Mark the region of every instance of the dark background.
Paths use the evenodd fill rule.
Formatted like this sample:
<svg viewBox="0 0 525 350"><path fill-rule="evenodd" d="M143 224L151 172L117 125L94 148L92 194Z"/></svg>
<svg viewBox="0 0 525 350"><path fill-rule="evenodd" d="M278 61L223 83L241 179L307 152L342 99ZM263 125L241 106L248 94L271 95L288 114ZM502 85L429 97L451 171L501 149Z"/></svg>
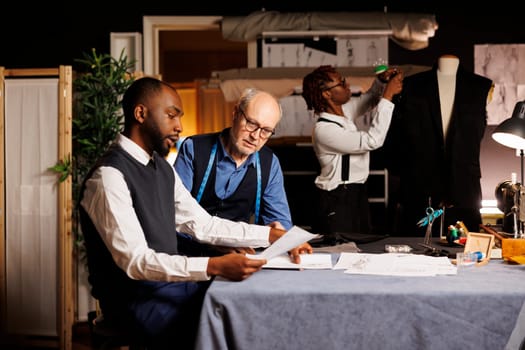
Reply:
<svg viewBox="0 0 525 350"><path fill-rule="evenodd" d="M494 2L489 5L471 4L454 4L466 8L461 11L452 5L433 1L331 1L308 5L304 2L290 1L247 1L243 3L222 1L206 2L151 0L140 3L119 0L109 1L92 0L85 2L50 3L46 2L31 3L20 1L3 7L0 25L1 39L0 48L0 66L8 68L43 68L61 65L75 65L74 60L94 48L99 52L110 52L109 36L111 32L142 32L142 16L186 16L190 15L217 16L244 16L262 9L284 12L337 11L368 11L383 12L386 6L387 12L415 12L435 15L439 27L428 48L412 51L404 49L390 41L389 48L390 64L398 65L402 64L433 65L439 55L449 53L457 55L467 69L473 70L473 45L490 43L497 44L525 42L523 14L515 8L515 3Z"/></svg>
<svg viewBox="0 0 525 350"><path fill-rule="evenodd" d="M0 45L0 66L7 68L55 68L59 65L72 65L75 70L75 61L94 48L99 53L110 53L110 32L142 32L143 16L245 16L261 10L285 12L342 11L402 12L434 14L439 27L427 48L414 51L407 50L389 41L389 64L394 65L410 64L432 66L442 54L455 54L467 70L474 71L474 44L514 44L525 43L525 23L522 13L516 7L516 2L493 2L487 5L476 3L448 3L433 1L361 1L345 0L319 1L313 4L289 0L229 2L225 1L183 1L151 0L141 3L118 0L93 0L88 2L31 3L20 1L3 7L0 25L1 40ZM519 172L519 159L513 150L497 144L490 136L495 126L488 126L482 145L482 184L484 196L490 198L497 183L510 178L510 171ZM295 180L299 192L304 192L305 186L313 184L311 178L306 185ZM299 198L298 202L307 207L309 202ZM309 210L298 205L300 211L308 214ZM313 158L310 164L317 164Z"/></svg>

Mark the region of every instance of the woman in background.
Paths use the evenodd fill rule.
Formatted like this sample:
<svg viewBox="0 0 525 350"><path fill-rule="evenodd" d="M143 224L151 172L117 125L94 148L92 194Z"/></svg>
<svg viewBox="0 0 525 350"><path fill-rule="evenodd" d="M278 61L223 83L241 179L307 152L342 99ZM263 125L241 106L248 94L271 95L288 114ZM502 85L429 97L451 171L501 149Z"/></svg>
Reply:
<svg viewBox="0 0 525 350"><path fill-rule="evenodd" d="M391 101L394 95L399 94L402 89L403 72L391 68L380 74L368 91L357 97L351 97L350 85L342 75L332 66L322 65L304 77L302 95L306 102L308 110L313 110L317 120L312 137L313 145L321 170L315 181L319 196L318 201L319 208L317 222L318 227L314 227L314 231L325 235L325 241L330 244L336 243L338 235L344 237L344 233L369 233L370 228L367 183L369 172L369 153L383 145L391 120L394 105ZM368 130L359 130L354 119L368 112L372 117Z"/></svg>

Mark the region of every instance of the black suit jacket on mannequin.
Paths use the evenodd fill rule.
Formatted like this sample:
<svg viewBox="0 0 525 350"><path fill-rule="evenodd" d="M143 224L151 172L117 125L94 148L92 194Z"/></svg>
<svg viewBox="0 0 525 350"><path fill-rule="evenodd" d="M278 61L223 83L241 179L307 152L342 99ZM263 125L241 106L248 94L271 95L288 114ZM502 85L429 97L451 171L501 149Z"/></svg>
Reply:
<svg viewBox="0 0 525 350"><path fill-rule="evenodd" d="M429 196L433 208L438 209L443 205L447 207L445 214L445 225L454 224L459 220L463 221L469 230L478 231L481 218L479 211L482 197L481 190L480 146L487 123L486 104L492 84L492 80L464 70L460 64L456 74L456 87L453 106L446 141L444 141L437 75L437 65L428 71L415 74L404 79L403 91L396 104L391 129L385 146L388 157L390 172L399 179L399 214L400 234L409 235L424 235L425 228L417 229L417 221L426 215L425 209L429 206Z"/></svg>

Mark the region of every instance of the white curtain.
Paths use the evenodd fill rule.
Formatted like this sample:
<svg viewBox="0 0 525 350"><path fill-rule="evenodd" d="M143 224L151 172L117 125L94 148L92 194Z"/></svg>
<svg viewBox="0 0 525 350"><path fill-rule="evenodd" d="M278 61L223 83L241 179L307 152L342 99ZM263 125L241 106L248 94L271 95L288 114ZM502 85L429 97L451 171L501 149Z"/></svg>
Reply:
<svg viewBox="0 0 525 350"><path fill-rule="evenodd" d="M7 329L9 333L57 336L57 269L58 265L57 248L58 225L57 218L57 175L47 169L58 161L58 79L36 78L38 79L5 79L5 131L6 191L6 241Z"/></svg>

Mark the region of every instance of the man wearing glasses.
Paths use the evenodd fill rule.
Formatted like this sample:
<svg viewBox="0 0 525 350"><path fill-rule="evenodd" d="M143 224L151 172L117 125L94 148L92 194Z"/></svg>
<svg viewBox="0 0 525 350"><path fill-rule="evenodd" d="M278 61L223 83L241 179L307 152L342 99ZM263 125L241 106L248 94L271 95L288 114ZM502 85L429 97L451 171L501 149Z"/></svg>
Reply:
<svg viewBox="0 0 525 350"><path fill-rule="evenodd" d="M185 139L178 152L174 166L184 184L197 200L210 214L236 221L253 222L287 230L293 226L289 207L284 187L282 170L278 158L265 144L272 135L282 115L281 105L270 93L251 88L244 90L233 111L233 125L219 132L192 136ZM181 233L179 243L188 255L221 254L220 249L210 252L208 248L189 240Z"/></svg>

